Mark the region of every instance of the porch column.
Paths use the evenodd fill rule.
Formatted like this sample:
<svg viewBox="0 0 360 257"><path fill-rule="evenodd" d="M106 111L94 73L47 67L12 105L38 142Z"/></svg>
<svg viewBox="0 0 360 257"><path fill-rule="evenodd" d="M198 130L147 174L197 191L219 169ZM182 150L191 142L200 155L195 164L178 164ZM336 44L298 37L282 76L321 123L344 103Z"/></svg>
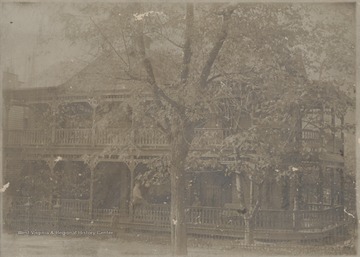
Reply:
<svg viewBox="0 0 360 257"><path fill-rule="evenodd" d="M245 200L243 184L242 180L244 179L243 175L240 171L236 171L236 188L237 198L239 201L239 209L245 212L246 210L246 204Z"/></svg>
<svg viewBox="0 0 360 257"><path fill-rule="evenodd" d="M325 112L325 108L323 104L321 104L320 117L320 127L319 131L320 133L321 147L324 148L325 146L325 142L324 137L325 133L324 133L325 117L324 119Z"/></svg>
<svg viewBox="0 0 360 257"><path fill-rule="evenodd" d="M266 208L271 208L271 185L272 181L266 180L265 185L265 194L263 199L265 200L262 206L264 206L264 204Z"/></svg>
<svg viewBox="0 0 360 257"><path fill-rule="evenodd" d="M250 195L249 200L250 208L253 208L255 204L255 197L254 192L255 194L254 185L254 184L252 176L250 176Z"/></svg>
<svg viewBox="0 0 360 257"><path fill-rule="evenodd" d="M126 163L130 171L130 193L129 210L129 216L130 216L132 220L133 218L134 211L133 206L133 191L135 180L134 176L135 172L135 167L136 169L137 164L133 158L132 158L127 162Z"/></svg>
<svg viewBox="0 0 360 257"><path fill-rule="evenodd" d="M51 102L50 105L52 117L51 130L51 144L55 144L56 138L56 120L58 112L59 104L59 102L55 101L55 100Z"/></svg>
<svg viewBox="0 0 360 257"><path fill-rule="evenodd" d="M320 205L321 210L323 208L324 198L323 185L324 187L324 180L323 171L324 167L321 165L320 164L318 171L318 178L316 190L317 198L318 205L319 203Z"/></svg>
<svg viewBox="0 0 360 257"><path fill-rule="evenodd" d="M345 181L344 174L344 170L341 168L337 169L337 170L339 174L340 181L339 182L340 186L339 187L339 205L344 205L345 203L344 198L345 200L344 183L344 179Z"/></svg>
<svg viewBox="0 0 360 257"><path fill-rule="evenodd" d="M330 203L332 207L335 203L335 177L334 168L329 168L330 185Z"/></svg>
<svg viewBox="0 0 360 257"><path fill-rule="evenodd" d="M54 157L47 159L46 162L50 170L50 174L54 179L54 169L56 165L56 163ZM54 188L53 186L51 193L49 197L50 207L52 207L54 193L55 194L58 196L60 195L59 188Z"/></svg>
<svg viewBox="0 0 360 257"><path fill-rule="evenodd" d="M92 220L93 217L93 206L94 190L94 168L92 167L90 167L91 176L90 179L90 184L89 201L89 215Z"/></svg>
<svg viewBox="0 0 360 257"><path fill-rule="evenodd" d="M336 140L335 131L335 119L336 115L335 117L335 112L334 108L331 108L331 126L332 142L332 152L336 153L337 152L339 151L336 151L336 145L335 138Z"/></svg>
<svg viewBox="0 0 360 257"><path fill-rule="evenodd" d="M295 184L295 190L296 190L294 199L293 214L293 229L296 230L300 229L301 224L300 223L301 219L300 221L299 210L301 210L303 207L303 199L302 195L303 191L303 184L302 186L303 180L303 175L302 171L298 170L295 172L297 172L295 178L296 179Z"/></svg>
<svg viewBox="0 0 360 257"><path fill-rule="evenodd" d="M294 209L295 209L299 210L303 208L303 172L299 170L298 169L296 176L296 187L295 185L296 190L294 202Z"/></svg>
<svg viewBox="0 0 360 257"><path fill-rule="evenodd" d="M91 145L94 146L95 144L95 139L96 133L95 129L96 115L96 110L99 104L99 102L95 97L90 99L89 98L88 102L92 108L92 128L91 141Z"/></svg>
<svg viewBox="0 0 360 257"><path fill-rule="evenodd" d="M284 175L282 178L282 186L281 190L282 196L281 208L285 210L288 210L290 207L290 180L288 175Z"/></svg>
<svg viewBox="0 0 360 257"><path fill-rule="evenodd" d="M341 146L341 151L343 157L345 153L344 150L344 143L345 141L344 132L345 131L341 130L341 141L342 145ZM342 129L344 126L345 121L344 120L344 116L341 116L340 120L341 124Z"/></svg>
<svg viewBox="0 0 360 257"><path fill-rule="evenodd" d="M9 122L9 114L11 106L9 103L5 103L4 119L3 130L3 135L4 143L7 143L9 139L8 138L9 132L8 134L9 124L8 126Z"/></svg>

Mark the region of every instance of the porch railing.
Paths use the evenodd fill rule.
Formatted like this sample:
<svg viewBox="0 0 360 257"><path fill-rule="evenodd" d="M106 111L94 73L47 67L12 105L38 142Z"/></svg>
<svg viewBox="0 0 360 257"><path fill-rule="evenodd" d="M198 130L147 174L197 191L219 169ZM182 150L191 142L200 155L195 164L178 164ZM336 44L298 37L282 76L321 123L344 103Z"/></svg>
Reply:
<svg viewBox="0 0 360 257"><path fill-rule="evenodd" d="M89 145L91 144L92 136L92 130L90 129L57 129L55 132L55 144L60 145Z"/></svg>
<svg viewBox="0 0 360 257"><path fill-rule="evenodd" d="M34 223L43 219L46 224L50 218L46 215L55 215L57 219L69 222L77 220L92 220L98 224L102 224L106 226L112 226L120 222L151 225L155 226L166 227L170 226L170 206L166 204L150 204L136 207L131 218L127 209L94 209L91 217L89 210L89 202L85 200L62 199L59 206L50 206L45 204L35 205L34 201L24 198L14 202L12 214L7 216L13 220L17 220L17 224L25 224ZM279 210L259 210L254 217L255 230L261 231L266 230L272 230L311 231L317 231L333 227L342 224L345 220L343 207L339 206L320 210L301 210L297 211ZM212 229L217 228L231 231L244 229L244 216L233 209L213 207L187 207L185 215L186 221L190 228L208 228Z"/></svg>
<svg viewBox="0 0 360 257"><path fill-rule="evenodd" d="M256 214L255 219L255 228L258 229L293 229L294 224L294 220L293 211L273 210L261 210Z"/></svg>
<svg viewBox="0 0 360 257"><path fill-rule="evenodd" d="M119 222L122 219L127 219L129 216L129 214L128 210L115 208L111 208L113 209L94 209L92 213L92 219L96 220L98 222L106 223L110 223L114 224Z"/></svg>
<svg viewBox="0 0 360 257"><path fill-rule="evenodd" d="M322 210L305 210L297 211L275 210L259 210L255 216L255 229L262 230L310 230L323 229L337 224L343 220L343 207L333 207ZM186 220L189 225L204 226L216 226L226 228L244 228L244 217L235 210L222 208L208 207L188 207L186 210ZM166 205L149 205L145 206L139 207L134 211L134 221L140 223L163 224L169 224L170 210L170 206Z"/></svg>
<svg viewBox="0 0 360 257"><path fill-rule="evenodd" d="M170 212L170 206L166 205L157 204L155 205L148 205L136 207L135 206L134 211L133 218L134 222L150 223L155 224L169 224Z"/></svg>
<svg viewBox="0 0 360 257"><path fill-rule="evenodd" d="M343 221L344 215L343 207L332 207L334 208L329 208L324 210L312 211L299 211L298 214L299 215L298 220L300 223L299 229L323 229L337 224L342 221Z"/></svg>
<svg viewBox="0 0 360 257"><path fill-rule="evenodd" d="M44 145L49 144L51 139L50 135L47 131L43 130L8 130L6 134L6 141L8 145L16 145L14 146L20 145L18 146L25 145Z"/></svg>
<svg viewBox="0 0 360 257"><path fill-rule="evenodd" d="M81 219L88 218L89 214L89 201L87 200L83 200L75 199L77 200L69 199L61 199L61 200L58 207L54 207L53 205L53 209L57 209L61 218L68 219L74 219L78 220Z"/></svg>

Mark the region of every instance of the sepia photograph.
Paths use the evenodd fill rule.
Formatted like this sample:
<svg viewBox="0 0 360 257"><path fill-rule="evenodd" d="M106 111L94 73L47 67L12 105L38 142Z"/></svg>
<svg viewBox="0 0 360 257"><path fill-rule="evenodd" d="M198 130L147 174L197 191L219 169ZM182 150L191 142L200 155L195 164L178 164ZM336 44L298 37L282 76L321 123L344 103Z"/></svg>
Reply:
<svg viewBox="0 0 360 257"><path fill-rule="evenodd" d="M198 257L215 256L305 256L357 256L356 147L358 143L356 132L356 25L357 2L259 2L255 1L207 2L196 1L172 2L127 1L117 2L4 2L0 4L0 23L1 143L0 216L1 220L0 257L61 257L180 256Z"/></svg>

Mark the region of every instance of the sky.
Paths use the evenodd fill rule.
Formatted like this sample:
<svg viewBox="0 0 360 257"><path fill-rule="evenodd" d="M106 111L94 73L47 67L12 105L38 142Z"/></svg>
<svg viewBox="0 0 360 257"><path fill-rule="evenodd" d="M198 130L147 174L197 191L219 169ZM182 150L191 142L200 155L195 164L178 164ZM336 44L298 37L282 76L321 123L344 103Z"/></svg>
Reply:
<svg viewBox="0 0 360 257"><path fill-rule="evenodd" d="M0 71L10 71L19 75L20 80L24 82L24 86L55 86L64 82L88 63L94 58L88 45L84 42L75 44L66 39L64 33L64 23L58 19L58 13L70 13L81 19L80 13L77 13L71 4L45 3L3 3L0 10L0 25L1 29L0 46L1 59L0 60ZM323 15L316 14L312 19L327 16L327 19L332 19L337 11L346 13L345 17L353 15L353 8L338 8L332 4L323 10Z"/></svg>
<svg viewBox="0 0 360 257"><path fill-rule="evenodd" d="M5 3L2 4L0 20L1 32L0 47L1 57L0 70L13 72L19 75L19 79L27 84L34 83L41 83L37 86L54 86L60 83L62 79L70 76L87 63L81 60L89 59L86 46L77 44L73 44L64 38L64 31L62 23L56 19L58 10L63 5L55 4L35 4ZM66 12L68 8L62 9ZM58 67L59 66L64 66L64 68ZM44 73L48 74L45 77Z"/></svg>

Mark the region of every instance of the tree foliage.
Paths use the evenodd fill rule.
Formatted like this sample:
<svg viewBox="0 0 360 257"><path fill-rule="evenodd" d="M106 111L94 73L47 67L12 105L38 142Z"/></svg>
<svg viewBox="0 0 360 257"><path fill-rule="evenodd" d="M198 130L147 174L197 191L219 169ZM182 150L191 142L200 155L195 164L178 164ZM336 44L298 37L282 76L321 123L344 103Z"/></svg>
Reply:
<svg viewBox="0 0 360 257"><path fill-rule="evenodd" d="M183 205L184 171L196 166L203 168L214 167L224 168L222 160L227 158L232 160L225 169L233 172L241 170L259 183L273 170L289 170L282 163L289 153L306 156L306 148L299 148L299 117L310 109L321 105L335 110L339 116L344 116L346 108L354 106L350 94L353 81L340 78L354 75L353 40L350 29L354 18L349 16L347 6L343 9L345 13L337 13L339 22L329 20L321 5L307 6L299 4L177 4L134 3L118 5L82 5L80 10L65 15L66 36L76 42L80 40L91 41L103 57L105 53L111 53L107 59L112 59L116 80L125 82L132 95L120 105L111 107L131 110L133 128L156 128L164 134L170 145L170 151L167 156L148 162L153 171L169 172L172 189L172 217L174 238L184 234L184 229L178 225L185 226ZM219 137L220 142L216 145L207 144L214 134L205 131L200 140L195 132L202 127L222 128L229 132ZM130 141L130 147L107 149L107 153L119 151L126 157L128 149L137 149ZM175 238L175 253L184 254L184 242ZM193 150L198 143L209 150L201 153ZM336 10L330 9L334 16ZM296 163L296 158L291 161Z"/></svg>

